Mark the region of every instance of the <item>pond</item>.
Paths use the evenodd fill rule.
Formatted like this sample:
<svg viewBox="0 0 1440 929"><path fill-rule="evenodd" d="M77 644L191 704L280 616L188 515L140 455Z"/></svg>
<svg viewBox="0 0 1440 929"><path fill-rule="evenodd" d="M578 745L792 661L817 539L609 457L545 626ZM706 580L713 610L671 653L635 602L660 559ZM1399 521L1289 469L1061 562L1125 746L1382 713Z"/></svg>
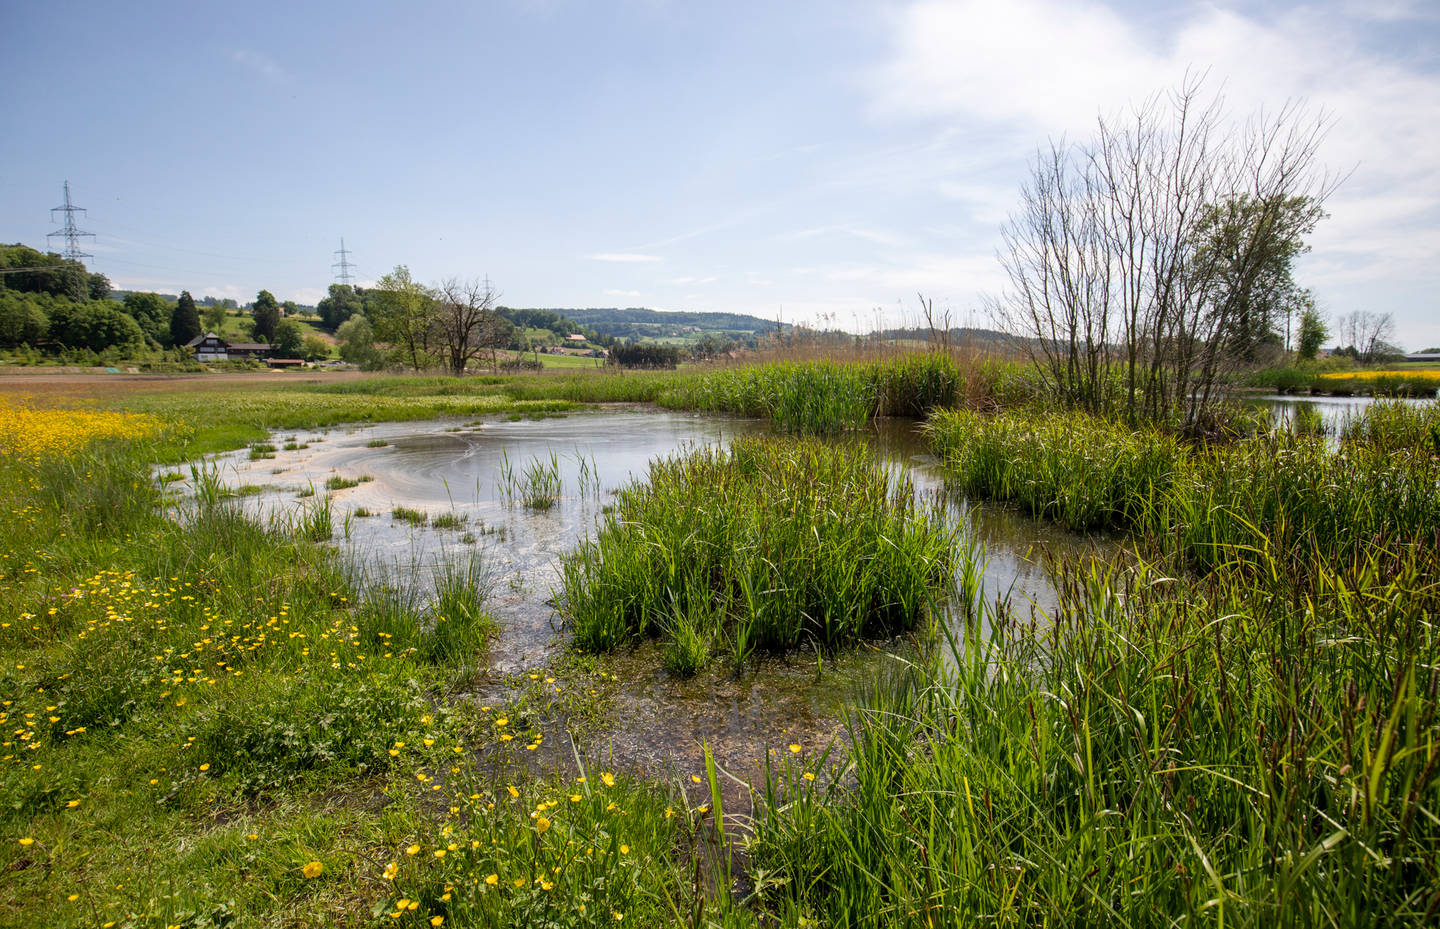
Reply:
<svg viewBox="0 0 1440 929"><path fill-rule="evenodd" d="M1326 434L1337 438L1348 420L1358 415L1375 402L1376 398L1368 396L1339 397L1333 396L1305 396L1273 394L1260 396L1247 396L1242 399L1244 403L1272 411L1277 427L1288 428L1300 417L1305 416L1324 425ZM1418 406L1433 402L1427 399L1405 398L1401 402Z"/></svg>
<svg viewBox="0 0 1440 929"><path fill-rule="evenodd" d="M551 596L560 583L559 561L594 527L617 489L645 475L649 461L696 446L724 444L741 435L769 431L763 422L654 411L611 411L523 420L406 422L275 434L273 457L253 457L248 449L211 459L223 484L239 493L249 513L282 519L329 499L339 543L352 564L376 581L420 580L440 564L478 553L494 584L489 606L499 620L499 631L477 672L477 699L504 699L505 677L541 667L564 650L565 635ZM867 644L841 655L800 654L751 662L740 675L726 665L682 681L663 671L653 645L611 657L609 665L622 682L605 748L620 762L649 771L696 770L702 741L709 741L730 770L749 771L766 748L792 739L812 744L829 740L856 685L912 649L906 641ZM946 491L943 473L912 422L897 421L882 424L871 435L872 448L893 467L909 468L919 494L940 496L953 523L979 536L986 554L985 594L1046 609L1054 603L1042 556L1112 555L1116 542L1077 536L1004 508L976 505ZM527 506L527 471L537 479L549 506Z"/></svg>

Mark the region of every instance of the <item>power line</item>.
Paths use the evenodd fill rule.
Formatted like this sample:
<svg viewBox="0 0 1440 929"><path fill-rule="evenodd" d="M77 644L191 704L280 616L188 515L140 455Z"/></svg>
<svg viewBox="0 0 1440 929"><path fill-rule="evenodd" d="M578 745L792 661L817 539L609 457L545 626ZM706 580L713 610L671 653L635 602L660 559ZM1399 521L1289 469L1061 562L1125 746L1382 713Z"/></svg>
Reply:
<svg viewBox="0 0 1440 929"><path fill-rule="evenodd" d="M336 270L339 283L350 286L353 278L352 266L348 260L349 252L345 247L343 236L340 241L341 248L332 254L339 255L339 261L332 264L332 270Z"/></svg>
<svg viewBox="0 0 1440 929"><path fill-rule="evenodd" d="M67 178L64 184L64 204L52 209L52 223L56 221L54 214L58 212L63 214L61 229L47 234L47 238L62 237L66 243L65 248L62 254L65 259L77 261L83 258L92 258L92 254L81 252L78 239L83 236L95 237L93 233L80 230L75 223L74 214L88 212L83 208L72 205Z"/></svg>

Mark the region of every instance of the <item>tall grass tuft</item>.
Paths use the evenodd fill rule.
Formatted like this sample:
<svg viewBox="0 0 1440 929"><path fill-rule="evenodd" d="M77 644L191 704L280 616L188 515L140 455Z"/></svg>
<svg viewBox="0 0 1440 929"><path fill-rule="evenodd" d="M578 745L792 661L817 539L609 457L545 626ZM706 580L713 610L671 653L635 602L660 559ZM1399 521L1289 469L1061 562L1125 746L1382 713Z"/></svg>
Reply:
<svg viewBox="0 0 1440 929"><path fill-rule="evenodd" d="M769 364L761 366L718 370L680 382L657 399L666 406L770 419L779 431L821 435L852 432L863 428L878 415L923 418L935 409L951 406L965 393L965 376L952 356L936 353L915 354L864 364L846 364L829 361Z"/></svg>
<svg viewBox="0 0 1440 929"><path fill-rule="evenodd" d="M769 772L750 852L769 881L763 895L772 910L799 909L825 925L918 927L931 925L1280 926L1431 926L1440 910L1440 739L1436 738L1440 642L1432 621L1440 607L1436 552L1410 548L1360 554L1340 578L1324 553L1310 552L1304 573L1315 579L1313 596L1294 598L1275 566L1260 591L1251 572L1219 569L1200 581L1169 577L1143 565L1127 572L1071 571L1060 580L1061 604L1048 622L1022 621L1005 609L982 611L951 644L949 660L907 670L870 690L847 718L848 763L822 790L794 769Z"/></svg>
<svg viewBox="0 0 1440 929"><path fill-rule="evenodd" d="M988 498L1016 503L1033 516L1058 521L1077 531L1133 526L1170 487L1183 451L1175 438L1158 432L1132 430L1080 413L1042 415L1023 412L991 416L971 411L940 411L926 425L929 441L966 491Z"/></svg>
<svg viewBox="0 0 1440 929"><path fill-rule="evenodd" d="M741 658L754 649L781 651L811 640L828 647L863 636L912 628L928 617L927 598L950 579L950 537L937 510L917 502L909 478L888 473L861 446L816 441L746 438L723 450L705 448L653 463L646 481L623 490L597 533L562 562L564 610L580 649L603 651L642 637L665 637L666 663L677 673L693 672L729 642Z"/></svg>

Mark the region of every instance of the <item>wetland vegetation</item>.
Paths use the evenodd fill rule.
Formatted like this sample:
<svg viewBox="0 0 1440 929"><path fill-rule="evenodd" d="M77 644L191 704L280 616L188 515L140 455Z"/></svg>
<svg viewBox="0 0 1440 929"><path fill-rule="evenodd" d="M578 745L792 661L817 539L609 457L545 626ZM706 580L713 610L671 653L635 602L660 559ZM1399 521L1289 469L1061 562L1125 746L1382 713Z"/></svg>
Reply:
<svg viewBox="0 0 1440 929"><path fill-rule="evenodd" d="M787 925L1429 925L1440 912L1440 638L1440 406L1376 403L1332 437L1272 431L1251 420L1205 440L1046 407L1022 365L922 355L857 367L823 362L680 373L496 378L410 378L138 393L95 405L7 404L0 484L10 517L0 532L0 765L0 920L12 925ZM597 754L606 707L624 687L609 657L570 654L481 693L474 683L495 628L495 579L469 547L433 577L364 579L330 542L335 509L319 491L288 520L254 518L198 466L183 503L153 466L216 449L274 447L297 430L358 421L550 414L618 400L766 418L780 434L657 460L565 562L561 604L575 644L601 649L659 636L658 658L678 674L806 644L814 655L877 632L930 631L856 695L832 744L777 736L742 789L706 747L703 765L656 778ZM979 593L985 553L971 533L951 534L898 474L854 444L877 415L926 417L926 441L960 490L1081 530L1120 533L1129 557L1053 564L1057 606L1039 613ZM514 472L517 502L531 484L554 501L547 462Z"/></svg>

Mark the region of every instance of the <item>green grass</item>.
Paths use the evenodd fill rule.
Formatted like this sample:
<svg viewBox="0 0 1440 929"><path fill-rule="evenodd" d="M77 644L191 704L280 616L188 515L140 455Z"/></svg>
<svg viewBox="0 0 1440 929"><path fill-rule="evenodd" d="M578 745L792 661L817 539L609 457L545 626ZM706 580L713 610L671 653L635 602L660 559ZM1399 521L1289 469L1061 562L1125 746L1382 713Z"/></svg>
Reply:
<svg viewBox="0 0 1440 929"><path fill-rule="evenodd" d="M1314 551L1342 561L1364 546L1392 538L1423 538L1440 524L1440 457L1434 453L1440 442L1439 407L1377 403L1348 424L1338 447L1313 434L1268 434L1196 447L1184 445L1162 432L1140 431L1079 414L1010 414L990 416L967 412L938 413L927 426L929 439L966 493L1017 504L1033 515L1059 521L1075 529L1109 528L1136 532L1154 549L1183 556L1190 566L1205 570L1230 560L1260 561L1269 556L1284 565L1300 565Z"/></svg>
<svg viewBox="0 0 1440 929"><path fill-rule="evenodd" d="M428 514L422 511L403 506L396 506L391 513L393 520L407 523L414 527L421 527L427 524L429 520Z"/></svg>
<svg viewBox="0 0 1440 929"><path fill-rule="evenodd" d="M975 615L948 662L911 670L872 690L850 717L847 765L822 787L790 770L773 772L751 854L773 881L772 907L801 907L828 925L887 926L963 925L982 920L1014 925L1171 925L1304 926L1428 925L1433 918L1440 873L1433 673L1440 641L1423 617L1439 607L1434 561L1410 554L1382 609L1336 585L1308 604L1271 589L1258 597L1248 577L1224 573L1204 582L1178 581L1139 567L1125 575L1071 574L1063 605L1042 629L1028 626L1004 609Z"/></svg>
<svg viewBox="0 0 1440 929"><path fill-rule="evenodd" d="M437 529L443 529L458 530L464 527L467 521L463 515L452 513L446 513L435 516L431 521L431 525Z"/></svg>
<svg viewBox="0 0 1440 929"><path fill-rule="evenodd" d="M1016 503L1032 516L1053 520L1079 531L1133 526L1170 487L1183 452L1177 439L1156 431L1135 431L1081 413L1042 415L1020 412L993 416L970 411L940 411L926 424L927 438L965 491L986 498Z"/></svg>
<svg viewBox="0 0 1440 929"><path fill-rule="evenodd" d="M563 610L581 650L607 650L644 637L663 637L669 669L681 675L692 673L721 652L741 664L753 651L784 651L809 641L830 647L922 625L928 617L926 594L947 585L950 540L937 513L915 502L909 479L887 473L862 446L831 446L815 440L740 439L727 450L704 449L652 463L647 480L623 490L595 536L563 561Z"/></svg>
<svg viewBox="0 0 1440 929"><path fill-rule="evenodd" d="M492 627L471 573L439 581L377 627L376 608L359 590L334 552L313 543L330 514L318 505L288 523L261 525L227 502L214 475L196 470L197 497L173 520L165 516L148 466L155 448L111 442L78 455L23 465L7 457L0 464L0 497L13 517L0 527L0 709L7 731L21 730L0 753L0 870L0 922L12 925L192 925L227 912L240 924L326 924L378 894L357 884L387 831L424 817L370 816L360 812L387 790L409 791L415 768L440 761L440 743L469 737L464 714L433 698L467 672ZM299 869L320 859L338 880L309 883ZM391 755L399 742L415 748Z"/></svg>
<svg viewBox="0 0 1440 929"><path fill-rule="evenodd" d="M768 418L782 431L810 434L831 434L859 430L880 414L924 418L931 410L953 405L965 390L963 373L952 357L936 354L917 354L890 361L867 364L843 364L825 361L768 365L715 371L679 382L675 388L660 396L659 402L668 406Z"/></svg>
<svg viewBox="0 0 1440 929"><path fill-rule="evenodd" d="M830 925L1397 926L1430 926L1440 910L1440 706L1436 699L1440 603L1440 459L1432 445L1433 408L1376 405L1336 445L1306 437L1270 436L1196 448L1101 421L1063 416L937 417L931 435L974 493L991 486L1047 516L1122 526L1155 558L1101 566L1062 565L1055 576L1060 605L1042 617L968 596L965 620L947 649L870 686L850 715L832 766L806 754L769 769L750 846L762 909Z"/></svg>

